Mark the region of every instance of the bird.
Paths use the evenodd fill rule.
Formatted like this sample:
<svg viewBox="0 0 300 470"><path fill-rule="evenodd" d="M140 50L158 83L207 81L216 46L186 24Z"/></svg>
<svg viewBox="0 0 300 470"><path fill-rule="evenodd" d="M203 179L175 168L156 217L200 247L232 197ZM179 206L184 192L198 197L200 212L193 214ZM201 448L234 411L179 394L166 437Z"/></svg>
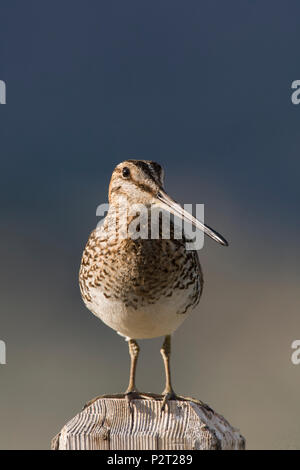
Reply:
<svg viewBox="0 0 300 470"><path fill-rule="evenodd" d="M161 165L153 161L133 159L129 159L117 165L112 174L108 190L109 208L103 222L97 225L90 235L83 251L79 274L79 282L82 299L88 309L108 326L125 338L128 343L130 359L129 383L124 395L130 402L133 398L158 395L140 393L136 386L136 369L140 348L137 340L149 338L164 337L161 352L165 373L165 386L161 396L163 410L168 400L185 399L175 393L171 379L170 357L171 353L171 336L198 304L203 290L203 275L197 251L186 248L187 236L183 231L181 238L175 237L174 216L189 223L223 246L228 246L226 239L217 232L195 218L178 203L168 195L164 188L164 171ZM158 223L158 237L141 236L142 229L150 229L152 213L159 212ZM162 216L165 212L170 215L170 237L162 236ZM129 211L136 206L145 208L146 215L141 222L136 213ZM137 220L136 228L137 235L131 237L128 228Z"/></svg>

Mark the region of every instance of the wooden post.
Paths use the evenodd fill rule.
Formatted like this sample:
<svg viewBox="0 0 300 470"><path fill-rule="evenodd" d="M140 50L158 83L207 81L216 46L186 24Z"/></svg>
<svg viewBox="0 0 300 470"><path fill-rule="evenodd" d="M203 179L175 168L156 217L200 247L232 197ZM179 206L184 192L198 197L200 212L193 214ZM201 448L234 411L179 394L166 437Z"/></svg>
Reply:
<svg viewBox="0 0 300 470"><path fill-rule="evenodd" d="M52 439L51 448L55 450L172 450L245 450L245 440L238 431L231 426L223 417L204 404L197 403L193 401L169 401L164 412L161 412L161 400L155 399L136 399L132 401L130 406L124 398L107 398L99 397L90 405L85 408L65 425L57 436Z"/></svg>

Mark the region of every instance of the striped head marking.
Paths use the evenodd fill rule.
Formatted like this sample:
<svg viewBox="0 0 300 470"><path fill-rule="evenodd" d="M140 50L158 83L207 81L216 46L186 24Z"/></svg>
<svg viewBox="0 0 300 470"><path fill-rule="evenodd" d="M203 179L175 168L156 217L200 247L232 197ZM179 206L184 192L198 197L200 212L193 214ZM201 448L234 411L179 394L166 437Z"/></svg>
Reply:
<svg viewBox="0 0 300 470"><path fill-rule="evenodd" d="M147 205L151 204L154 198L163 187L163 181L164 173L162 167L157 163L153 161L139 160L130 159L123 162L118 165L113 172L109 187L109 202L112 203L118 202L119 198L123 198L126 197L128 203L139 203Z"/></svg>
<svg viewBox="0 0 300 470"><path fill-rule="evenodd" d="M166 211L190 223L202 231L214 240L224 246L228 246L228 242L217 232L194 217L166 193L163 187L163 168L157 163L152 161L140 160L126 160L118 165L113 172L109 187L109 203L115 205L122 205L126 198L126 204L142 204L148 207L153 206Z"/></svg>

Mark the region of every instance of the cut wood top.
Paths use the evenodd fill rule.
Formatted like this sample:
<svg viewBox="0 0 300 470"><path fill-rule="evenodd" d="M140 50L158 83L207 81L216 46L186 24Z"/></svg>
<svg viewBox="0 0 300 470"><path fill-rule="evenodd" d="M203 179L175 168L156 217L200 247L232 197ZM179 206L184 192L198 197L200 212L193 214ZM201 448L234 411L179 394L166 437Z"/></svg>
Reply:
<svg viewBox="0 0 300 470"><path fill-rule="evenodd" d="M230 425L226 419L205 405L196 403L192 401L169 401L164 412L161 412L161 401L156 399L136 399L132 401L130 406L124 398L98 398L89 406L80 412L64 426L58 435L53 438L51 446L53 450L103 450L107 449L118 450L125 449L146 450L179 450L232 449L241 450L245 448L245 440L238 431Z"/></svg>

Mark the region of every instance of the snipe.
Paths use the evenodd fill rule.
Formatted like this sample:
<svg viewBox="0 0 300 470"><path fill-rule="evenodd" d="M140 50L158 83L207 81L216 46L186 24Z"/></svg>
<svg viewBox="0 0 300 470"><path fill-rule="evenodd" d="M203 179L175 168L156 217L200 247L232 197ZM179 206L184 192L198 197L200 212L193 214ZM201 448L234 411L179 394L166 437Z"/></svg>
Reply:
<svg viewBox="0 0 300 470"><path fill-rule="evenodd" d="M131 361L129 385L125 394L129 399L139 395L135 385L135 375L139 349L137 339L166 336L161 351L164 363L166 378L162 408L169 399L178 398L173 391L170 372L170 350L171 334L176 330L198 303L203 289L203 276L197 253L186 249L186 240L184 235L180 240L174 237L174 226L171 222L170 238L164 238L160 227L158 238L124 236L124 219L126 230L135 219L135 215L128 216L128 208L140 203L147 209L148 215L144 224L151 226L151 210L161 209L188 221L222 245L229 245L222 236L196 219L166 194L163 185L163 169L159 164L152 161L136 160L127 160L117 166L113 172L109 187L109 199L110 207L104 222L91 233L82 257L79 278L82 297L88 309L110 327L125 337L128 342ZM138 227L141 233L143 227Z"/></svg>

